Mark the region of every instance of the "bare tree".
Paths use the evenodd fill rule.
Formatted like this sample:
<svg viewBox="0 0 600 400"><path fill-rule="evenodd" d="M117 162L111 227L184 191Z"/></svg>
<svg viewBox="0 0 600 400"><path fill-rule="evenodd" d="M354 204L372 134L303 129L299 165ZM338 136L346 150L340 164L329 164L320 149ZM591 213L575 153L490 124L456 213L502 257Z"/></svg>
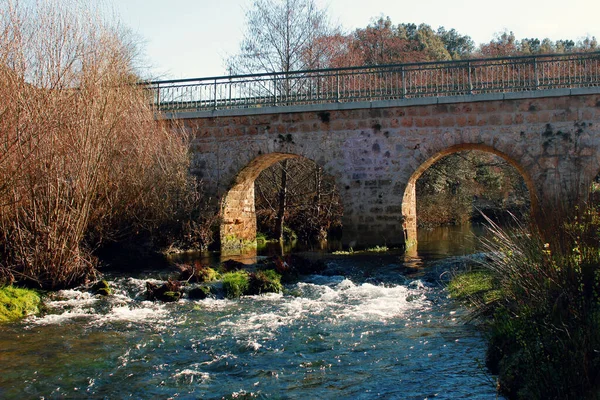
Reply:
<svg viewBox="0 0 600 400"><path fill-rule="evenodd" d="M229 73L234 74L269 72L288 72L314 68L319 65L319 61L330 48L317 39L333 35L337 32L338 28L332 28L325 10L319 9L313 0L255 0L252 7L246 14L246 31L242 40L239 54L229 58L227 62Z"/></svg>
<svg viewBox="0 0 600 400"><path fill-rule="evenodd" d="M260 229L273 232L275 237L282 240L284 236L284 224L290 228L303 240L325 240L330 229L341 225L342 208L338 192L332 177L324 173L320 167L310 160L299 158L285 160L274 165L262 172L256 180L256 201L257 215Z"/></svg>

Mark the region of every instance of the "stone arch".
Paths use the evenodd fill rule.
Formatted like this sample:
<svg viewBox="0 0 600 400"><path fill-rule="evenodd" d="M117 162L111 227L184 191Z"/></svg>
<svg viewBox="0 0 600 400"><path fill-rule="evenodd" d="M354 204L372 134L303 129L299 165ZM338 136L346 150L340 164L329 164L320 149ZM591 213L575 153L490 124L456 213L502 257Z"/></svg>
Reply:
<svg viewBox="0 0 600 400"><path fill-rule="evenodd" d="M409 179L404 192L402 203L403 225L406 246L409 247L417 242L416 192L416 183L419 178L429 167L442 158L453 153L470 150L476 150L491 153L502 158L506 161L518 171L524 180L530 195L531 207L531 212L534 216L537 209L537 191L533 180L530 175L520 164L507 154L488 145L476 143L466 143L451 146L436 153L420 164L418 168L414 171Z"/></svg>
<svg viewBox="0 0 600 400"><path fill-rule="evenodd" d="M293 158L309 158L293 153L274 152L260 155L251 160L246 166L242 168L236 176L233 184L221 201L221 214L222 218L220 228L221 251L227 251L237 250L256 245L257 223L255 209L255 181L261 172L280 161Z"/></svg>

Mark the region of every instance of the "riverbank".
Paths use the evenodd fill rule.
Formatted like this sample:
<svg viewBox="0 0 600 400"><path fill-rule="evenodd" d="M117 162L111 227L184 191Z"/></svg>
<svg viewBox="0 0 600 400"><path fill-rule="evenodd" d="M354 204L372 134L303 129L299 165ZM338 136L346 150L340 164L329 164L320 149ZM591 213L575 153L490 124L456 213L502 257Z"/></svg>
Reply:
<svg viewBox="0 0 600 400"><path fill-rule="evenodd" d="M456 275L448 286L453 298L464 299L472 308L472 317L480 320L488 337L486 364L491 372L498 375L499 390L510 399L598 399L600 391L600 251L597 238L600 226L598 208L590 206L579 215L560 224L560 228L552 230L552 235L545 235L535 227L508 231L495 227L494 239L488 242L488 258L476 270Z"/></svg>

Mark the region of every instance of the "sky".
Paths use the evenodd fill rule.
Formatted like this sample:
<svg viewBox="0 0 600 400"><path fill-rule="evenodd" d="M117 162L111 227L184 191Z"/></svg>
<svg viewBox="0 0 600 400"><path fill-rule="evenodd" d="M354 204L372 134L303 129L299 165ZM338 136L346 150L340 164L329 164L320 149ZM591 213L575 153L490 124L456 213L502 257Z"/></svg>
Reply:
<svg viewBox="0 0 600 400"><path fill-rule="evenodd" d="M321 7L326 8L333 23L338 24L347 32L367 26L374 18L389 16L394 24L403 23L425 23L436 29L442 25L448 30L454 28L461 34L470 36L477 45L491 40L495 35L505 31L513 31L517 38L581 39L589 35L600 39L600 25L597 20L600 13L600 0L505 0L501 1L467 0L315 0ZM252 0L108 0L116 15L124 25L133 31L142 43L144 57L142 65L149 66L140 72L147 78L160 79L172 79L206 77L225 75L225 61L227 57L237 53L244 31L246 11L252 6Z"/></svg>

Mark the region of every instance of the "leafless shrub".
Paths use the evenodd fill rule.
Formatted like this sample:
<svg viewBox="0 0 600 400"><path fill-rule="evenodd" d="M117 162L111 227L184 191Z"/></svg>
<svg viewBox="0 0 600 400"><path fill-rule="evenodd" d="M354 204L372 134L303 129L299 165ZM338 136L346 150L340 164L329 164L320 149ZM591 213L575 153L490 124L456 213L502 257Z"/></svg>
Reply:
<svg viewBox="0 0 600 400"><path fill-rule="evenodd" d="M126 233L156 227L176 214L179 200L188 196L189 185L187 144L184 138L175 136L155 122L143 88L135 85L136 79L132 66L132 47L118 27L112 26L85 7L83 2L53 0L28 6L9 0L0 7L0 122L0 143L3 148L0 164L0 250L3 256L0 265L3 276L34 282L43 288L57 288L75 284L94 272L94 262L90 251L103 241L117 238Z"/></svg>

